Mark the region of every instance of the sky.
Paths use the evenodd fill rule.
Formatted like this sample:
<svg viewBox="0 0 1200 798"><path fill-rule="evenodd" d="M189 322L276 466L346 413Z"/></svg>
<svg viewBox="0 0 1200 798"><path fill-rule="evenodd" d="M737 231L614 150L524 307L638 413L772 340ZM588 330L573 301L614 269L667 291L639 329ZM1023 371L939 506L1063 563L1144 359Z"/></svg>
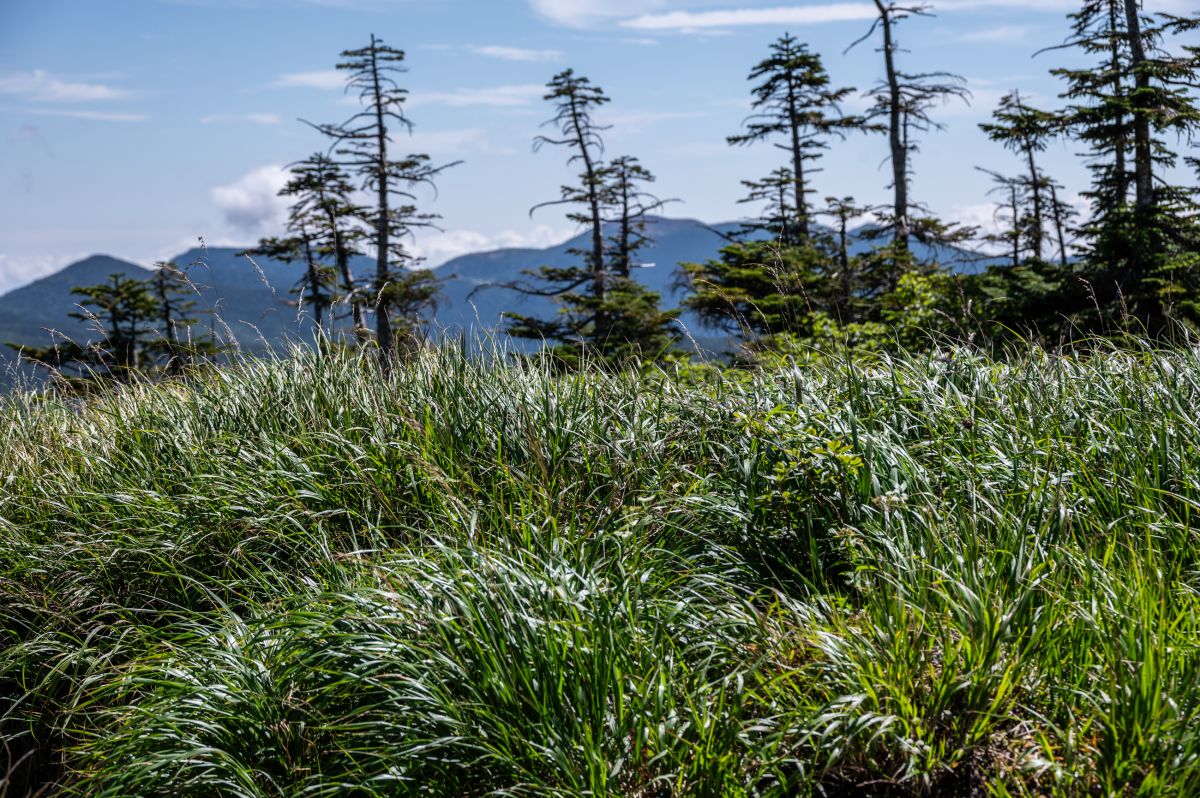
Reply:
<svg viewBox="0 0 1200 798"><path fill-rule="evenodd" d="M441 215L440 230L421 231L412 246L433 266L466 252L513 246L549 246L574 232L559 209L528 210L549 199L574 175L562 150L530 146L552 110L542 98L547 80L569 66L603 88L613 101L601 111L607 156L634 155L657 176L656 194L674 200L667 214L715 223L748 216L740 181L762 177L783 163L783 154L769 145L731 148L724 139L738 132L750 106L748 73L775 38L788 31L821 55L835 85L857 87L844 111L864 109L861 93L881 79L883 64L874 39L846 51L869 27L873 5L865 0L0 0L0 293L15 288L90 254L103 253L148 265L197 245L247 245L281 230L287 203L275 195L285 180L285 166L328 146L305 122L339 122L356 110L335 68L340 51L364 46L372 33L405 52L413 134L396 136L396 152L425 152L438 163L458 161L420 201L421 208ZM906 19L898 29L900 67L908 72L947 71L965 76L973 100L936 109L945 129L922 136L912 195L942 217L982 225L992 220L988 180L976 166L1017 173L1021 163L978 130L1004 94L1018 88L1032 103L1054 108L1062 85L1048 70L1080 63L1070 51L1035 52L1062 42L1074 0L931 0L933 17ZM852 195L864 203L884 202L888 198L885 136L871 135L833 143L815 178L817 197ZM1087 172L1071 142L1059 142L1046 153L1045 168L1074 195L1086 185ZM1200 11L1200 0L1145 0L1146 10Z"/></svg>

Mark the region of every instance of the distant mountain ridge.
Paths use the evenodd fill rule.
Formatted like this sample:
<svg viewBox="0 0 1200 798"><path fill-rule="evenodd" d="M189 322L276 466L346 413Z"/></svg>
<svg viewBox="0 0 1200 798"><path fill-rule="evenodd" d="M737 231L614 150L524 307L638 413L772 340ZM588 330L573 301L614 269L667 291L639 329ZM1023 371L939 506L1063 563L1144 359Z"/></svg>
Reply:
<svg viewBox="0 0 1200 798"><path fill-rule="evenodd" d="M295 307L290 290L302 274L301 268L267 258L246 258L237 247L192 248L172 260L185 271L196 291L197 310L208 311L203 326L211 326L220 339L253 351L304 338L311 330L311 319ZM566 266L579 261L567 251L587 245L585 235L579 235L556 246L541 249L517 248L467 254L455 258L432 270L442 279L442 296L433 320L436 328L451 333L471 333L498 327L504 310L543 316L556 312L552 299L523 295L511 289L487 286L522 280L522 270L545 266ZM0 361L14 361L6 342L44 347L55 339L50 331L81 341L97 337L88 324L70 317L78 309L71 288L104 282L114 273L145 280L153 271L131 262L106 255L94 255L0 297ZM678 263L712 259L741 226L738 222L709 225L690 219L655 218L649 228L655 243L641 252L646 266L635 271L635 278L661 295L664 307L677 308L681 297L674 287ZM371 275L375 262L361 256L351 263L356 275ZM681 319L694 336L703 332L694 316ZM963 271L977 271L991 262L984 260ZM856 251L868 250L870 243L858 241ZM929 254L914 243L917 256Z"/></svg>

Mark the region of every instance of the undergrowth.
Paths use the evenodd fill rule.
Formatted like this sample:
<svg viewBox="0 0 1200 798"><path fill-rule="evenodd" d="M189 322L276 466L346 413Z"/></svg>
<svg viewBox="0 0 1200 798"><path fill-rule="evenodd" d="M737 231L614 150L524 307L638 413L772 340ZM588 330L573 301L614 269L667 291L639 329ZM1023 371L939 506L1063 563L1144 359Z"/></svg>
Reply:
<svg viewBox="0 0 1200 798"><path fill-rule="evenodd" d="M861 361L834 357L770 370L558 375L532 361L514 365L467 358L450 346L428 351L384 380L367 357L299 352L285 361L248 363L181 383L131 386L83 401L28 395L7 399L0 422L0 795L157 796L974 796L1200 795L1200 578L1193 511L1200 507L1200 352L1104 351L1082 359L1031 351L997 362L964 350Z"/></svg>

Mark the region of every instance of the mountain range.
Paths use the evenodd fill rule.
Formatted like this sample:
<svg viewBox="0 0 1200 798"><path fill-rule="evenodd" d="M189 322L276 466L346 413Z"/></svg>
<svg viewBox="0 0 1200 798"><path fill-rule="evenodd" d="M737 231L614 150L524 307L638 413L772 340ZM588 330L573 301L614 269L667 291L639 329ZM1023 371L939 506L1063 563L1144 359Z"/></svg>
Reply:
<svg viewBox="0 0 1200 798"><path fill-rule="evenodd" d="M290 290L301 275L300 267L265 258L247 258L230 246L191 249L172 259L185 272L196 291L196 305L220 340L255 352L305 335L312 322L293 305ZM544 249L504 249L458 256L433 270L442 281L442 295L433 321L436 327L451 333L496 329L506 309L529 315L549 315L555 310L551 299L527 296L510 289L486 286L521 280L521 270L545 266L566 266L579 261L569 251L587 244L582 234L559 245ZM151 269L107 255L94 255L38 280L0 296L0 344L13 343L42 347L63 336L80 341L97 337L91 324L69 316L79 310L71 288L105 282L113 273L144 280L152 274ZM678 307L681 296L674 286L678 262L701 261L715 257L739 223L707 225L695 220L655 218L650 228L655 244L642 252L644 263L634 276L662 296L664 307ZM362 256L351 263L356 275L372 274L375 262ZM977 271L989 262L965 260L959 271ZM696 320L685 315L682 320L694 336L703 332ZM0 358L11 367L15 354L5 346ZM869 245L861 240L854 246L865 250ZM927 255L914 243L917 256Z"/></svg>

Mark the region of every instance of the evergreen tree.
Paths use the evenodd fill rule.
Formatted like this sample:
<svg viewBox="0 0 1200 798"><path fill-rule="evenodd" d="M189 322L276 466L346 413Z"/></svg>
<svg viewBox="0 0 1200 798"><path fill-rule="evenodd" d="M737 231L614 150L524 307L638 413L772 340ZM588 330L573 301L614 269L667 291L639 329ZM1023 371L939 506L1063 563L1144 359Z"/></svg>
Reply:
<svg viewBox="0 0 1200 798"><path fill-rule="evenodd" d="M605 218L610 234L607 239L608 270L605 301L610 325L608 339L598 343L601 354L608 362L619 363L658 355L671 347L678 337L670 327L680 313L660 310L660 294L644 287L632 277L632 271L642 265L638 261L638 253L653 242L647 228L652 222L648 215L662 208L666 202L643 189L644 185L654 182L654 176L633 157L621 155L602 167L603 206L608 212Z"/></svg>
<svg viewBox="0 0 1200 798"><path fill-rule="evenodd" d="M146 282L114 273L106 283L72 288L72 294L81 297L80 310L68 314L73 318L91 324L102 337L99 341L84 343L65 341L43 348L8 344L26 358L53 371L69 381L128 381L150 358L154 336L154 327L159 309Z"/></svg>
<svg viewBox="0 0 1200 798"><path fill-rule="evenodd" d="M1066 98L1071 102L1060 118L1062 126L1092 151L1093 184L1087 195L1092 204L1091 220L1082 229L1085 259L1084 276L1094 291L1094 301L1108 315L1130 314L1141 327L1155 335L1167 329L1172 318L1196 319L1200 310L1192 298L1200 285L1200 266L1195 259L1196 237L1194 188L1169 184L1167 179L1178 162L1178 155L1168 144L1168 138L1189 139L1200 129L1200 109L1190 88L1200 82L1200 59L1194 46L1172 55L1163 48L1164 41L1181 39L1200 28L1200 18L1184 18L1168 15L1142 16L1135 0L1089 0L1072 16L1072 34L1064 44L1099 58L1100 63L1086 69L1051 71L1067 80Z"/></svg>
<svg viewBox="0 0 1200 798"><path fill-rule="evenodd" d="M349 303L355 334L361 335L367 331L364 308L366 299L352 272L351 258L362 253L359 245L365 236L363 229L355 221L368 216L368 211L353 201L354 188L349 176L340 165L323 153L315 154L291 166L292 178L279 194L292 197L294 202L289 219L301 220L306 232L312 235L310 244L316 257L323 263L332 258L333 275L327 274L324 269L310 270L307 280L310 286L322 284L331 304ZM313 308L318 327L321 323L317 291L310 291L309 303Z"/></svg>
<svg viewBox="0 0 1200 798"><path fill-rule="evenodd" d="M830 282L831 294L830 310L842 324L857 321L864 317L864 308L868 296L873 293L869 287L863 284L862 259L851 254L851 246L854 236L849 229L850 222L869 213L870 207L857 205L853 197L826 197L826 207L820 212L833 220L834 268Z"/></svg>
<svg viewBox="0 0 1200 798"><path fill-rule="evenodd" d="M680 263L681 283L688 293L682 304L697 315L706 326L740 337L753 346L769 345L771 338L782 333L802 334L806 329L810 313L820 310L819 299L826 289L820 272L829 260L813 247L782 247L771 241L744 241L734 243L721 249L718 257L701 263Z"/></svg>
<svg viewBox="0 0 1200 798"><path fill-rule="evenodd" d="M535 151L549 145L568 148L568 164L581 166L577 184L561 186L559 198L534 207L568 206L567 218L586 228L586 246L567 251L583 263L566 267L545 266L523 272L541 284L517 283L506 285L526 295L552 297L559 305L559 313L553 319L540 319L512 312L505 313L508 333L516 337L555 342L555 355L567 365L577 364L585 352L612 365L659 353L674 340L668 326L676 314L660 311L658 294L644 288L632 278L637 252L649 242L647 214L661 207L663 202L641 188L654 177L632 157L618 158L607 164L602 161L604 128L593 119L594 111L610 101L601 88L569 69L551 78L545 99L554 105L555 115L546 123L555 127L558 133L535 137Z"/></svg>
<svg viewBox="0 0 1200 798"><path fill-rule="evenodd" d="M742 238L762 232L783 247L799 245L796 209L790 196L796 183L792 170L781 166L761 181L743 180L742 185L748 189L748 194L737 202L742 203L766 203L764 210L758 217L743 223L735 237Z"/></svg>
<svg viewBox="0 0 1200 798"><path fill-rule="evenodd" d="M1028 171L1024 184L1027 188L1031 202L1028 233L1031 256L1039 260L1043 258L1046 223L1048 207L1047 202L1048 180L1037 165L1037 155L1044 151L1055 130L1055 116L1035 109L1025 104L1018 91L1014 91L1002 98L991 123L983 123L979 126L992 140L1002 143L1006 148L1021 155L1025 161Z"/></svg>
<svg viewBox="0 0 1200 798"><path fill-rule="evenodd" d="M849 87L833 88L819 56L788 33L770 45L770 55L754 67L748 80L761 81L752 89L754 113L744 122L745 132L728 137L729 144L742 145L783 137L783 142L775 145L789 154L793 216L784 227L783 238L798 243L809 243L811 229L808 195L812 192L808 176L814 171L807 164L820 158L830 135L844 136L848 131L865 129L866 123L862 117L842 115L838 105L855 90Z"/></svg>
<svg viewBox="0 0 1200 798"><path fill-rule="evenodd" d="M334 139L338 154L362 177L362 188L375 196L375 206L363 215L372 232L371 242L375 250L376 268L371 289L375 319L376 342L385 371L396 353L396 326L407 336L419 327L422 314L431 308L438 291L432 273L411 270L414 260L404 244L415 228L432 225L433 215L417 213L413 189L420 185L432 186L436 176L455 163L435 166L426 155L416 154L394 160L390 150L392 125L410 131L413 125L403 110L408 91L400 87L395 77L403 72L404 51L390 47L372 34L368 47L345 51L337 68L347 73L347 88L357 90L362 109L340 125L320 125L317 129Z"/></svg>
<svg viewBox="0 0 1200 798"><path fill-rule="evenodd" d="M152 296L156 305L159 338L150 345L160 359L165 359L163 367L167 374L179 375L202 358L214 356L218 350L211 338L193 333L193 327L199 319L193 315L196 302L188 297L194 290L184 274L174 262L160 262L155 264L155 271L149 282Z"/></svg>
<svg viewBox="0 0 1200 798"><path fill-rule="evenodd" d="M869 124L882 119L888 136L892 179L893 200L889 211L878 214L890 233L891 244L882 254L892 263L886 270L894 275L889 288L894 288L900 274L912 266L908 243L910 235L919 234L935 245L951 245L962 239L950 226L928 218L920 224L914 222L913 211L921 208L910 198L911 156L919 148L915 133L944 128L930 116L934 106L956 99L966 99L969 95L960 76L945 72L913 73L903 72L896 64L896 54L900 51L895 32L896 26L905 19L916 16L929 16L929 5L900 3L889 0L874 0L877 14L867 33L853 44L851 48L868 39L878 31L882 34L881 52L884 56L885 77L867 94L874 100L873 108L865 115Z"/></svg>

